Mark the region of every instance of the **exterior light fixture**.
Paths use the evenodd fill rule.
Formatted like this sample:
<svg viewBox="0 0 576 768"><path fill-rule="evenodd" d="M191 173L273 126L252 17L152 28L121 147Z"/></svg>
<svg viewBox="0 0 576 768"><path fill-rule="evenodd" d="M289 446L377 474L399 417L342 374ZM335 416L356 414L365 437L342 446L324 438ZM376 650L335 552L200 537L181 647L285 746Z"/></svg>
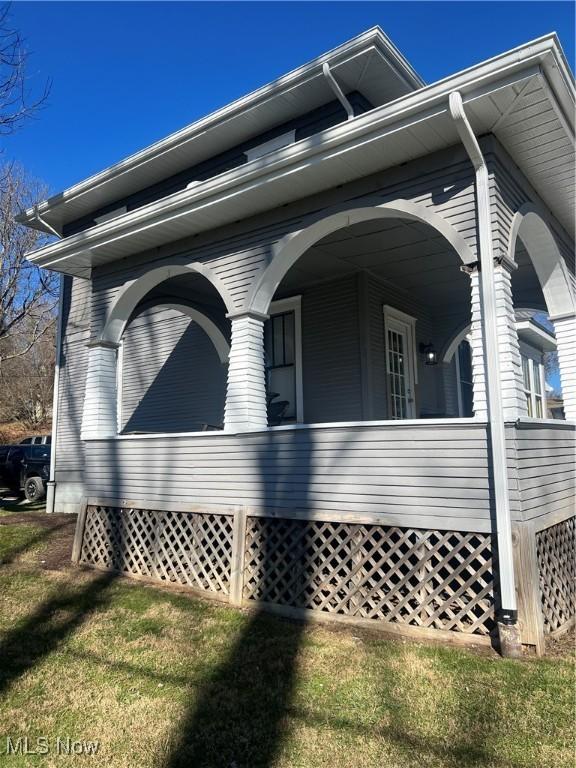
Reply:
<svg viewBox="0 0 576 768"><path fill-rule="evenodd" d="M421 342L419 348L421 354L424 356L426 365L436 365L438 362L437 353L432 343L425 344Z"/></svg>

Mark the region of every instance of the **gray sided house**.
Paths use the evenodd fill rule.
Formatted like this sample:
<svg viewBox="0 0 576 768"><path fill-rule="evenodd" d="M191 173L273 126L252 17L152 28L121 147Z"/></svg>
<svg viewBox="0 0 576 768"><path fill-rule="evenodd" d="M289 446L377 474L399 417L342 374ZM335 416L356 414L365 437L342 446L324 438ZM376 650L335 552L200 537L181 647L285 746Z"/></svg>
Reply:
<svg viewBox="0 0 576 768"><path fill-rule="evenodd" d="M74 559L82 563L182 585L235 605L258 603L291 616L326 617L421 636L491 642L496 636L543 650L546 635L564 631L574 619L574 438L576 414L576 307L574 297L574 83L555 34L547 36L428 86L377 27L22 214L21 222L59 236L28 258L63 275L49 511L79 513ZM557 349L566 420L549 418L543 356Z"/></svg>

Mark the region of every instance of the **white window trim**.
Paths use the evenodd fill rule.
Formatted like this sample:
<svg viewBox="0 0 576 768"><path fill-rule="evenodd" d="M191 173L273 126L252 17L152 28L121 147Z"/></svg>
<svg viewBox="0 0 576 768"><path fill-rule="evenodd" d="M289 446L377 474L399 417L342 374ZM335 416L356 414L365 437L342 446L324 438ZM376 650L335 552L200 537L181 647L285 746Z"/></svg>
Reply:
<svg viewBox="0 0 576 768"><path fill-rule="evenodd" d="M293 311L294 315L295 355L295 378L296 400L296 423L303 423L304 419L303 384L302 355L302 334L301 311L301 295L274 301L270 304L269 315L271 317L276 314Z"/></svg>
<svg viewBox="0 0 576 768"><path fill-rule="evenodd" d="M389 305L383 305L384 320L385 354L385 361L387 377L390 375L389 364L388 330L390 320L395 320L407 326L410 339L411 351L412 351L410 363L412 379L415 388L418 383L418 370L416 350L416 318ZM416 392L412 392L412 403L408 403L410 408L411 414L408 418L415 419L417 407L416 400ZM390 395L390 384L388 379L387 383L388 395L388 407L391 408Z"/></svg>
<svg viewBox="0 0 576 768"><path fill-rule="evenodd" d="M547 419L547 403L545 375L542 351L531 346L522 341L519 342L521 356L537 363L539 367L540 386L541 392L540 396L542 401L542 417L535 416L537 412L536 403L536 398L537 394L534 384L534 372L532 363L528 365L530 389L529 395L531 400L533 417L529 417L540 420ZM524 387L523 372L522 375L523 391L526 392Z"/></svg>

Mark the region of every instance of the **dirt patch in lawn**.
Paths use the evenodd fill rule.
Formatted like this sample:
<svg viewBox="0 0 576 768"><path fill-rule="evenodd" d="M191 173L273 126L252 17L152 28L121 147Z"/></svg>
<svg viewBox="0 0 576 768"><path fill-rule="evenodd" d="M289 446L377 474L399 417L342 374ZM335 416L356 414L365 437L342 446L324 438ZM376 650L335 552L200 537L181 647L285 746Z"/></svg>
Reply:
<svg viewBox="0 0 576 768"><path fill-rule="evenodd" d="M40 530L34 538L35 547L26 553L27 563L48 570L65 570L69 568L77 516L69 514L47 514L43 512L17 512L0 517L0 526L33 525Z"/></svg>

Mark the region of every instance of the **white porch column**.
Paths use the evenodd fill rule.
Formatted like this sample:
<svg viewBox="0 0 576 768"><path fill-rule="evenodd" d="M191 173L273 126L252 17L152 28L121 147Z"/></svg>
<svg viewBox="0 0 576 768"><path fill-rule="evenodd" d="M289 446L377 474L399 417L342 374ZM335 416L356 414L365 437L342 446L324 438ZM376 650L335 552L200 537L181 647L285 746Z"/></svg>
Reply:
<svg viewBox="0 0 576 768"><path fill-rule="evenodd" d="M505 421L515 421L521 416L527 415L526 401L524 396L521 361L511 289L511 271L516 266L507 260L494 260L494 281L496 304L499 362L501 391L503 413ZM471 281L471 306L472 312L471 335L474 412L477 418L488 419L486 395L484 348L482 334L482 314L480 284L480 274L477 266L465 269L469 273Z"/></svg>
<svg viewBox="0 0 576 768"><path fill-rule="evenodd" d="M552 318L556 336L561 385L566 420L576 421L576 315L565 316Z"/></svg>
<svg viewBox="0 0 576 768"><path fill-rule="evenodd" d="M117 418L117 352L118 344L100 341L89 344L89 354L81 432L81 439L114 437L118 432Z"/></svg>
<svg viewBox="0 0 576 768"><path fill-rule="evenodd" d="M480 287L480 276L478 266L462 268L468 273L471 281L471 323L470 340L472 367L473 393L473 406L474 416L482 420L488 421L486 393L484 348L482 330L482 313Z"/></svg>
<svg viewBox="0 0 576 768"><path fill-rule="evenodd" d="M268 425L265 378L263 329L266 316L251 312L230 317L232 328L224 422L226 431L235 431L239 432L266 429Z"/></svg>
<svg viewBox="0 0 576 768"><path fill-rule="evenodd" d="M512 295L511 272L518 268L516 264L503 257L494 260L494 278L495 284L499 355L503 413L505 421L515 421L522 416L527 416L527 406L524 392L521 357L516 325L516 321Z"/></svg>

